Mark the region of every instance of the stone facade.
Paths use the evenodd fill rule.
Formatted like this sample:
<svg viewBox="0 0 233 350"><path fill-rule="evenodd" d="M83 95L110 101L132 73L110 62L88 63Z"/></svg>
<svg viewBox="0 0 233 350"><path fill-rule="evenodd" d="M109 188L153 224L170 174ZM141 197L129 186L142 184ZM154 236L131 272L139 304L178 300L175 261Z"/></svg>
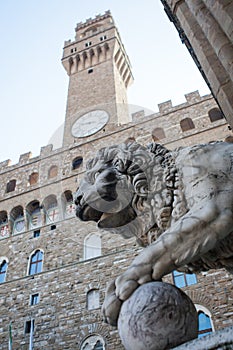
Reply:
<svg viewBox="0 0 233 350"><path fill-rule="evenodd" d="M200 0L196 1L184 0L161 0L164 6L165 10L169 17L176 27L183 43L185 43L190 53L214 95L231 127L233 127L233 104L232 100L233 92L233 68L232 64L233 60L233 5L231 0Z"/></svg>
<svg viewBox="0 0 233 350"><path fill-rule="evenodd" d="M72 197L84 173L87 160L100 148L122 142L129 138L134 138L143 145L156 139L170 149L215 140L224 140L230 133L214 99L211 95L201 97L197 91L186 95L186 102L176 107L169 101L160 104L158 113L147 115L142 111L137 112L129 117L129 122L119 126L119 121L110 119L106 126L96 133L83 138L75 138L70 133L70 115L67 111L63 147L56 150L50 145L41 148L40 156L33 157L30 153L21 155L17 164L11 165L9 160L0 163L0 264L7 263L7 269L5 275L3 267L0 276L2 282L0 288L0 350L8 349L9 332L7 327L12 323L13 349L28 349L29 345L31 319L34 319L34 349L92 349L119 350L124 349L118 335L117 330L103 323L100 308L104 298L106 283L124 271L140 249L132 239L128 240L98 230L93 223L82 223L75 218ZM224 270L200 274L196 277L198 282L183 288L194 302L209 311L214 329L220 329L233 323L233 287L231 275ZM108 63L112 68L111 78L119 91L118 95L125 94L124 74L119 77L115 73L115 57L111 56ZM111 15L108 13L77 26L83 30L111 19ZM76 109L77 95L76 87L70 83L68 94L68 109ZM97 90L107 83L93 80L89 89ZM79 74L87 73L89 66L79 72L73 71L71 79L79 79ZM38 268L38 273L32 273L30 269L33 261ZM108 29L102 29L101 36L108 35ZM164 280L173 283L173 279L170 274ZM96 65L96 71L103 66L104 61ZM42 262L35 254L40 251L42 255ZM90 292L94 292L94 298L90 304ZM123 47L118 34L118 47ZM65 50L70 45L76 44L66 43ZM116 97L112 105L117 106ZM96 108L96 104L85 108ZM118 33L112 21L114 32ZM37 303L32 301L38 296ZM112 99L112 92L107 98Z"/></svg>

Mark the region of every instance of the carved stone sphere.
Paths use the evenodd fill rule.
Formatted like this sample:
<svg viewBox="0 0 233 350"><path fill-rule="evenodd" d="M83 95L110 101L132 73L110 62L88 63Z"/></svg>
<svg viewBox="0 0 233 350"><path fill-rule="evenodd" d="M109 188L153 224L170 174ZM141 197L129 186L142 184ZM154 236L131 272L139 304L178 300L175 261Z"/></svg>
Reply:
<svg viewBox="0 0 233 350"><path fill-rule="evenodd" d="M183 343L191 340L197 337L198 327L198 318L196 310L190 298L182 291L176 287L170 284L161 282L151 282L140 286L122 305L118 321L118 331L123 344L126 350L161 350L170 349Z"/></svg>

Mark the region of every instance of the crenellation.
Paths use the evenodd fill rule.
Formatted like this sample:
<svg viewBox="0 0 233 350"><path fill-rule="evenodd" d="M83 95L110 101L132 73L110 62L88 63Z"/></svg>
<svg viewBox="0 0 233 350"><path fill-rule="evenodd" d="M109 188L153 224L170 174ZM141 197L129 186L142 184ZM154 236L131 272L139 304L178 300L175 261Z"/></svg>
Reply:
<svg viewBox="0 0 233 350"><path fill-rule="evenodd" d="M52 153L53 149L53 144L48 144L50 145L42 146L40 150L40 154L41 158L45 157Z"/></svg>
<svg viewBox="0 0 233 350"><path fill-rule="evenodd" d="M162 103L158 104L159 111L161 114L166 113L172 110L173 106L172 107L172 102L173 101L170 100L166 101Z"/></svg>
<svg viewBox="0 0 233 350"><path fill-rule="evenodd" d="M71 44L71 39L67 40L65 40L64 43L64 47L65 47Z"/></svg>
<svg viewBox="0 0 233 350"><path fill-rule="evenodd" d="M10 159L7 159L7 160L0 162L0 172L4 171L7 167L11 166L12 162Z"/></svg>
<svg viewBox="0 0 233 350"><path fill-rule="evenodd" d="M109 17L111 17L112 22L113 21L110 10L108 10L102 15L98 14L93 18L86 19L86 21L85 22L81 22L77 23L75 30L76 32L81 29L86 28L88 26L90 26L101 20L105 19Z"/></svg>
<svg viewBox="0 0 233 350"><path fill-rule="evenodd" d="M145 117L145 111L144 109L133 113L132 114L132 121L134 122L138 122L136 121L140 120Z"/></svg>
<svg viewBox="0 0 233 350"><path fill-rule="evenodd" d="M197 102L201 100L201 98L200 94L198 90L197 90L195 91L194 91L184 95L186 99L187 102L191 104L192 103L193 103Z"/></svg>
<svg viewBox="0 0 233 350"><path fill-rule="evenodd" d="M29 152L22 154L21 156L20 154L19 163L17 164L22 165L27 164L32 158L32 153L30 152Z"/></svg>

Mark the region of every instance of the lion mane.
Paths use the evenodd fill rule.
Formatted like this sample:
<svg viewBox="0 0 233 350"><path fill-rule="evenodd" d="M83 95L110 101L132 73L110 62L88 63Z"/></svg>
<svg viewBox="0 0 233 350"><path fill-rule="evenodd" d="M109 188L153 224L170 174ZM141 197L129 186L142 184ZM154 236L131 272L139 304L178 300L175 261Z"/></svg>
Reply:
<svg viewBox="0 0 233 350"><path fill-rule="evenodd" d="M109 232L120 234L125 238L136 237L138 243L145 247L134 259L126 271L109 284L102 309L105 319L109 324L116 325L122 302L128 298L140 285L154 280L158 280L175 269L184 272L199 272L211 269L226 268L229 272L233 273L233 144L225 142L215 142L182 148L172 151L157 143L153 143L145 147L135 142L129 142L117 146L113 146L101 149L94 158L87 163L87 170L75 197L76 209L76 215L83 221L91 220L97 222L98 227Z"/></svg>
<svg viewBox="0 0 233 350"><path fill-rule="evenodd" d="M185 195L184 186L186 186L181 169L177 164L177 159L180 155L182 148L172 151L157 143L152 143L145 147L135 142L131 142L115 146L112 146L99 150L94 158L87 162L87 167L86 174L83 181L90 185L98 184L98 175L104 168L105 171L113 171L117 179L116 182L120 182L122 177L130 183L131 189L131 195L128 205L120 211L119 219L125 216L129 207L136 214L132 219L132 212L128 214L129 222L124 221L123 225L117 223L118 218L117 215L112 227L106 227L99 225L99 227L110 232L120 234L126 238L135 236L139 244L145 247L150 245L158 239L168 229L188 212L192 209L187 202ZM219 241L215 248L210 250L194 261L186 265L178 266L179 270L190 272L222 267L224 266L230 270L232 269L232 258L228 261L224 257L232 255L233 235L231 234ZM79 198L83 197L82 184L76 196L77 212L77 216L82 219L83 217ZM88 217L84 219L97 221L102 217L92 210ZM197 145L190 147L190 155L203 149L206 145ZM105 185L108 184L109 173L107 172L105 179ZM195 250L199 249L195 245L190 249ZM216 146L224 142L215 142ZM184 256L188 254L185 251ZM101 213L103 211L98 208ZM93 215L94 219L90 216Z"/></svg>
<svg viewBox="0 0 233 350"><path fill-rule="evenodd" d="M182 189L182 184L179 179L172 153L160 144L152 143L145 147L135 142L105 148L103 148L98 151L95 158L87 162L87 177L90 182L93 182L97 172L102 163L107 163L116 168L119 173L123 174L129 178L133 187L133 197L131 203L132 207L136 210L138 216L142 215L145 217L152 209L155 216L153 224L144 230L140 230L137 221L127 227L117 228L118 232L124 237L135 235L138 243L143 246L147 246L157 239L167 228L171 224L171 220L175 220L182 216L187 210L186 204ZM110 230L115 233L114 227ZM130 234L125 232L130 229Z"/></svg>

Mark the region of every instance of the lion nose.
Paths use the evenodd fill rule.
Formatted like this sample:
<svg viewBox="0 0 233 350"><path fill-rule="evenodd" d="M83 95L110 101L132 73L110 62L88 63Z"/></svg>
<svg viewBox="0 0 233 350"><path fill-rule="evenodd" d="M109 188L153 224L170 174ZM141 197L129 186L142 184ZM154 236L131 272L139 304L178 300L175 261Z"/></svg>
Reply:
<svg viewBox="0 0 233 350"><path fill-rule="evenodd" d="M74 202L76 205L80 205L82 199L84 194L83 193L83 192L78 189L74 196Z"/></svg>

